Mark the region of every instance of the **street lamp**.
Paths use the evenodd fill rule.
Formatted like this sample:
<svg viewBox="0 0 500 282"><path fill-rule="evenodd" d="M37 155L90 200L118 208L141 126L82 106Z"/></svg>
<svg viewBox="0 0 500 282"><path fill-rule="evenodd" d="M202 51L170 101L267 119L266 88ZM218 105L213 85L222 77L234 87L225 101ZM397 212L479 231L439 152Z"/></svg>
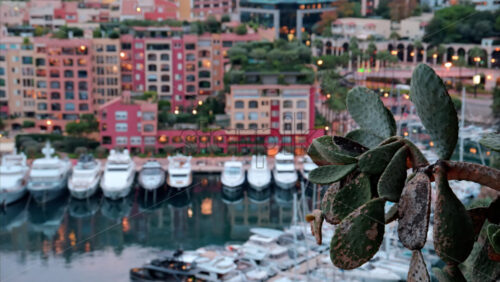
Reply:
<svg viewBox="0 0 500 282"><path fill-rule="evenodd" d="M480 75L477 74L473 76L474 92L474 97L478 96L477 95L477 85L479 85L481 81L481 79Z"/></svg>
<svg viewBox="0 0 500 282"><path fill-rule="evenodd" d="M455 55L453 55L452 58L453 61L457 61L459 58L459 56Z"/></svg>
<svg viewBox="0 0 500 282"><path fill-rule="evenodd" d="M324 64L322 63L324 63L322 59L318 59L320 60L317 60L317 65L320 66Z"/></svg>
<svg viewBox="0 0 500 282"><path fill-rule="evenodd" d="M450 62L446 62L444 65L447 69L448 70L452 67L452 63Z"/></svg>

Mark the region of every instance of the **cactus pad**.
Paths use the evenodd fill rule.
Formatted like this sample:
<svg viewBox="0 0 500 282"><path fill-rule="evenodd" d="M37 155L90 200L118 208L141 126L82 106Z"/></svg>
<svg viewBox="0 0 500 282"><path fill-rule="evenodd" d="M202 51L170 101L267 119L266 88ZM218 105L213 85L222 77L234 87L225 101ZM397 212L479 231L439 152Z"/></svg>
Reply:
<svg viewBox="0 0 500 282"><path fill-rule="evenodd" d="M416 250L412 252L412 255L407 280L409 282L430 282L430 278L428 273L424 259L420 250Z"/></svg>
<svg viewBox="0 0 500 282"><path fill-rule="evenodd" d="M317 209L312 211L312 214L308 214L306 217L306 222L307 220L310 224L311 228L311 232L316 239L316 243L319 245L323 244L322 243L322 226L324 218L321 211Z"/></svg>
<svg viewBox="0 0 500 282"><path fill-rule="evenodd" d="M415 170L419 168L424 167L429 165L428 161L420 150L409 140L408 139L404 139L404 144L408 147L412 164L413 169Z"/></svg>
<svg viewBox="0 0 500 282"><path fill-rule="evenodd" d="M432 139L435 142L438 156L442 159L446 160L450 158L456 145L458 137L458 117L453 103L440 77L436 74L432 68L424 64L420 64L414 69L411 80L411 99L415 105L417 113Z"/></svg>
<svg viewBox="0 0 500 282"><path fill-rule="evenodd" d="M472 221L463 205L451 189L448 182L445 168L438 164L435 168L434 174L437 190L437 194L435 203L434 218L433 234L435 251L440 258L447 263L452 264L457 264L464 261L470 253L473 247L474 241L474 229Z"/></svg>
<svg viewBox="0 0 500 282"><path fill-rule="evenodd" d="M489 224L487 228L487 233L489 241L490 244L495 252L495 253L500 254L500 226L495 224Z"/></svg>
<svg viewBox="0 0 500 282"><path fill-rule="evenodd" d="M387 224L397 219L398 217L398 204L396 203L394 203L390 208L388 212L386 213L384 217L385 219L385 224Z"/></svg>
<svg viewBox="0 0 500 282"><path fill-rule="evenodd" d="M321 201L321 209L324 217L327 222L334 225L340 223L340 222L333 213L331 206L335 198L335 196L340 190L340 182L336 182L331 185L330 186L325 193Z"/></svg>
<svg viewBox="0 0 500 282"><path fill-rule="evenodd" d="M348 92L346 101L348 110L351 116L361 128L369 131L383 138L395 135L396 129L394 118L386 108L376 93L364 87L355 87Z"/></svg>
<svg viewBox="0 0 500 282"><path fill-rule="evenodd" d="M333 198L328 199L325 202L325 209L322 209L332 216L332 221L336 223L340 223L344 218L357 208L369 201L371 198L371 193L370 182L369 177L361 173L355 178L345 185L337 192Z"/></svg>
<svg viewBox="0 0 500 282"><path fill-rule="evenodd" d="M381 198L375 198L366 203L362 206L358 208L350 214L336 227L334 236L331 241L330 252L330 257L334 265L342 269L353 269L358 267L370 260L376 253L381 245L384 234L384 208L385 200Z"/></svg>
<svg viewBox="0 0 500 282"><path fill-rule="evenodd" d="M396 153L385 169L380 178L378 182L377 188L379 196L383 197L392 202L398 202L402 191L404 186L407 175L406 163L408 152L407 146L402 146Z"/></svg>
<svg viewBox="0 0 500 282"><path fill-rule="evenodd" d="M357 162L357 160L353 157L345 154L341 152L337 145L333 144L333 138L330 136L323 136L313 140L307 151L308 154L315 163L320 166L325 165L344 164L348 164Z"/></svg>
<svg viewBox="0 0 500 282"><path fill-rule="evenodd" d="M480 141L480 143L484 146L489 148L495 151L500 152L500 133L488 133L484 135L483 135Z"/></svg>
<svg viewBox="0 0 500 282"><path fill-rule="evenodd" d="M399 216L398 229L398 235L401 242L406 248L413 250L418 250L424 247L426 242L430 215L431 199L431 186L429 177L424 172L418 172L404 187L399 204L398 212Z"/></svg>
<svg viewBox="0 0 500 282"><path fill-rule="evenodd" d="M316 184L329 184L340 180L356 169L357 164L350 164L346 165L331 165L321 166L316 168L310 172L309 177L309 181Z"/></svg>
<svg viewBox="0 0 500 282"><path fill-rule="evenodd" d="M382 173L398 149L403 146L403 142L396 142L388 144L370 150L362 154L359 158L358 164L362 172L365 172L373 175L377 175Z"/></svg>
<svg viewBox="0 0 500 282"><path fill-rule="evenodd" d="M475 241L481 230L487 217L488 212L488 208L484 207L480 207L476 208L468 209L467 211L473 223Z"/></svg>
<svg viewBox="0 0 500 282"><path fill-rule="evenodd" d="M366 130L360 129L356 129L358 130L349 131L351 132L347 133L345 137L351 140L355 141L364 146L370 148L376 147L379 143L383 141L383 138L380 137Z"/></svg>
<svg viewBox="0 0 500 282"><path fill-rule="evenodd" d="M347 138L339 136L334 136L333 138L333 142L344 152L349 155L355 157L369 150L368 149L368 148L362 145L357 142Z"/></svg>

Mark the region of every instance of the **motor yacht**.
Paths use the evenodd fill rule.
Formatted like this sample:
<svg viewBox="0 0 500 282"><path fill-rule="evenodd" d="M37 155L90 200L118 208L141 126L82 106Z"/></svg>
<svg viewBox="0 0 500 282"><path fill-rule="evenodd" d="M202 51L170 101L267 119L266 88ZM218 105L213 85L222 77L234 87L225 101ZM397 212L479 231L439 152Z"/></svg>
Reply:
<svg viewBox="0 0 500 282"><path fill-rule="evenodd" d="M30 176L27 187L34 199L38 203L44 203L52 200L60 196L64 193L67 183L68 178L71 173L71 162L67 159L61 159L57 156L53 156L54 150L48 141L42 151L44 157L34 161L30 172Z"/></svg>
<svg viewBox="0 0 500 282"><path fill-rule="evenodd" d="M14 150L13 154L3 155L0 167L0 204L5 206L15 202L22 198L27 192L26 186L28 178L29 168L26 163L26 157L24 153L18 153Z"/></svg>
<svg viewBox="0 0 500 282"><path fill-rule="evenodd" d="M154 191L165 184L165 172L159 162L155 160L148 160L142 167L139 173L138 180L140 187L147 191Z"/></svg>
<svg viewBox="0 0 500 282"><path fill-rule="evenodd" d="M306 155L303 159L303 165L300 171L301 175L304 180L308 180L308 176L311 171L318 167L312 160L309 156Z"/></svg>
<svg viewBox="0 0 500 282"><path fill-rule="evenodd" d="M180 154L175 156L169 156L168 159L169 162L168 167L168 178L167 182L170 187L178 188L179 189L187 187L192 184L191 158L191 156L185 156Z"/></svg>
<svg viewBox="0 0 500 282"><path fill-rule="evenodd" d="M221 181L224 188L230 190L234 190L241 187L245 180L245 171L243 167L243 162L239 161L233 159L233 160L225 162L221 177Z"/></svg>
<svg viewBox="0 0 500 282"><path fill-rule="evenodd" d="M131 190L133 184L135 173L135 164L130 157L129 151L125 149L121 152L114 150L110 151L102 178L100 183L104 196L113 200L125 197Z"/></svg>
<svg viewBox="0 0 500 282"><path fill-rule="evenodd" d="M68 181L68 189L73 197L80 199L85 199L90 197L95 194L98 188L99 184L102 174L101 163L93 158L93 156L89 154L81 156L76 164L73 168L73 172L71 176Z"/></svg>
<svg viewBox="0 0 500 282"><path fill-rule="evenodd" d="M254 155L252 158L250 167L248 171L248 182L251 187L256 190L260 191L264 189L268 188L271 182L271 172L268 168L267 157L265 156L258 156Z"/></svg>
<svg viewBox="0 0 500 282"><path fill-rule="evenodd" d="M286 152L279 152L275 157L275 165L273 170L273 174L274 180L277 186L285 189L289 189L295 186L298 176L295 166L294 159L294 155Z"/></svg>

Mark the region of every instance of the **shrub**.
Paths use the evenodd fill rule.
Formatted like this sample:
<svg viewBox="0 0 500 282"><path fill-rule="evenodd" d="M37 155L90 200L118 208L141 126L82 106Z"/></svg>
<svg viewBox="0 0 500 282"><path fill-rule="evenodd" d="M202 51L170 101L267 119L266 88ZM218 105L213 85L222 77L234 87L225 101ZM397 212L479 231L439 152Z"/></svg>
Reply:
<svg viewBox="0 0 500 282"><path fill-rule="evenodd" d="M27 121L23 121L22 126L22 128L31 128L35 127L35 122L26 120Z"/></svg>
<svg viewBox="0 0 500 282"><path fill-rule="evenodd" d="M144 151L144 153L148 154L152 154L151 155L155 153L156 150L154 146L145 146Z"/></svg>
<svg viewBox="0 0 500 282"><path fill-rule="evenodd" d="M234 145L231 145L227 147L227 154L232 155L234 155L238 153L238 147Z"/></svg>
<svg viewBox="0 0 500 282"><path fill-rule="evenodd" d="M100 146L95 149L95 153L98 159L99 158L103 158L105 157L107 153L107 149L104 147Z"/></svg>
<svg viewBox="0 0 500 282"><path fill-rule="evenodd" d="M176 149L176 147L172 145L167 145L163 147L164 152L168 155L170 155L174 153Z"/></svg>
<svg viewBox="0 0 500 282"><path fill-rule="evenodd" d="M87 153L87 148L83 147L76 147L74 151L74 153L78 156L82 155Z"/></svg>

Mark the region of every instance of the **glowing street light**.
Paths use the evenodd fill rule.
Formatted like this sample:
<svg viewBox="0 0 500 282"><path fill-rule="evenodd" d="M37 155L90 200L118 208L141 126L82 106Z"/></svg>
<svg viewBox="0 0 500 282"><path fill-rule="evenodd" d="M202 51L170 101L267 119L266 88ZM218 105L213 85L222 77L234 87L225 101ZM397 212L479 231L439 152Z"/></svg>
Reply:
<svg viewBox="0 0 500 282"><path fill-rule="evenodd" d="M479 85L481 81L481 77L478 73L477 75L474 75L473 78L473 84L475 85Z"/></svg>
<svg viewBox="0 0 500 282"><path fill-rule="evenodd" d="M323 63L323 60L319 59L318 61L317 59L317 65L319 66L323 65L324 61Z"/></svg>
<svg viewBox="0 0 500 282"><path fill-rule="evenodd" d="M435 53L434 55L433 53L433 57L435 60L438 56L439 55Z"/></svg>
<svg viewBox="0 0 500 282"><path fill-rule="evenodd" d="M47 120L46 123L46 125L50 126L52 123L52 121L51 120Z"/></svg>
<svg viewBox="0 0 500 282"><path fill-rule="evenodd" d="M198 105L201 106L203 105L203 101L199 100L201 101L198 101Z"/></svg>
<svg viewBox="0 0 500 282"><path fill-rule="evenodd" d="M395 50L392 50L391 53L391 55L396 55L399 53Z"/></svg>
<svg viewBox="0 0 500 282"><path fill-rule="evenodd" d="M324 130L325 128L325 131L327 131L329 130L329 126L325 126Z"/></svg>
<svg viewBox="0 0 500 282"><path fill-rule="evenodd" d="M121 58L125 58L126 57L126 53L124 52L120 52L120 56Z"/></svg>
<svg viewBox="0 0 500 282"><path fill-rule="evenodd" d="M446 62L444 65L448 70L452 67L452 63L450 62Z"/></svg>
<svg viewBox="0 0 500 282"><path fill-rule="evenodd" d="M452 58L453 61L457 61L459 58L459 56L455 55L453 55Z"/></svg>
<svg viewBox="0 0 500 282"><path fill-rule="evenodd" d="M331 98L331 94L328 93L326 96L328 100L329 99Z"/></svg>
<svg viewBox="0 0 500 282"><path fill-rule="evenodd" d="M177 108L174 112L174 114L177 114L175 115L179 114L179 110Z"/></svg>
<svg viewBox="0 0 500 282"><path fill-rule="evenodd" d="M474 63L475 61L477 63L481 61L481 58L479 57L474 57L473 61L474 59Z"/></svg>
<svg viewBox="0 0 500 282"><path fill-rule="evenodd" d="M195 109L193 109L192 112L193 115L196 115L197 114L197 110Z"/></svg>

